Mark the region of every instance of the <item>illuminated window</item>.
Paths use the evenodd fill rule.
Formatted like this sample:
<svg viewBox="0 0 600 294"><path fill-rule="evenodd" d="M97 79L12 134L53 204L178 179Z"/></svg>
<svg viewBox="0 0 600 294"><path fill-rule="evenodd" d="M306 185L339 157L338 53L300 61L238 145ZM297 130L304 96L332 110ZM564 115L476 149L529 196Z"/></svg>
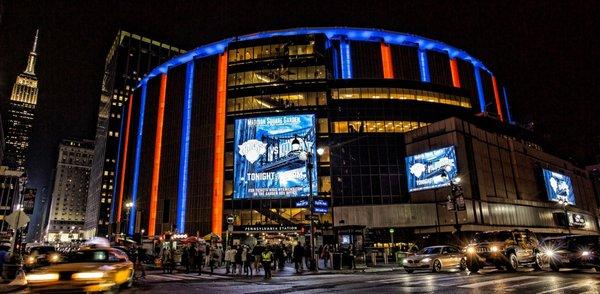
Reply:
<svg viewBox="0 0 600 294"><path fill-rule="evenodd" d="M413 100L459 106L467 108L472 108L468 98L455 95L433 92L417 90L396 88L341 88L332 90L332 99L388 99L409 100Z"/></svg>
<svg viewBox="0 0 600 294"><path fill-rule="evenodd" d="M420 127L424 127L430 124L425 122L405 121L340 121L332 123L332 133L361 133L365 132L384 133L401 133L410 131Z"/></svg>

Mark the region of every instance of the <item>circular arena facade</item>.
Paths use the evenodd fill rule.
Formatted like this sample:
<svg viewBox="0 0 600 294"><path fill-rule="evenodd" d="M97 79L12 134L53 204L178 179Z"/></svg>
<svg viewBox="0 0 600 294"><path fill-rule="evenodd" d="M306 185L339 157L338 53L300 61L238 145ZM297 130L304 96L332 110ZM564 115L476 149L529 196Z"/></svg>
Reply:
<svg viewBox="0 0 600 294"><path fill-rule="evenodd" d="M309 221L308 200L320 207L313 212L322 234L336 226L360 226L382 231L384 240L389 227L401 234L436 233L452 232L457 221L465 232L507 227L524 227L550 234L562 232L556 214L560 212L545 185L544 170L567 176L572 181L573 201L569 212L587 221L571 228L585 232L597 231L594 198L586 173L568 162L545 152L532 135L515 124L511 115L506 90L490 69L463 50L419 36L375 29L329 27L325 28L302 28L263 32L231 38L199 47L162 64L142 79L124 109L112 214L114 232L139 233L155 236L168 232L221 235L228 227L227 219L230 215L236 231L254 232L285 227L285 231L300 231ZM466 207L455 215L445 207L450 189L439 167L460 178ZM415 162L427 157L431 162L420 170L413 168ZM134 204L129 212L124 205L131 200ZM434 160L443 154L444 166Z"/></svg>

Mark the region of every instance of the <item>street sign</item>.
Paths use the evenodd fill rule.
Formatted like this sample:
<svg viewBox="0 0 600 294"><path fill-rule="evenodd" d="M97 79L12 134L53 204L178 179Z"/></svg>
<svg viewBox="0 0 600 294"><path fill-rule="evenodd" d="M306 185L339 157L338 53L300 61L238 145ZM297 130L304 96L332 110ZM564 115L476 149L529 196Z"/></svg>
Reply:
<svg viewBox="0 0 600 294"><path fill-rule="evenodd" d="M30 219L22 210L15 210L17 211L13 211L10 215L6 216L5 221L13 228L20 228L26 226Z"/></svg>
<svg viewBox="0 0 600 294"><path fill-rule="evenodd" d="M459 211L465 211L466 209L465 199L464 199L463 195L460 195L456 197L457 209Z"/></svg>
<svg viewBox="0 0 600 294"><path fill-rule="evenodd" d="M317 215L313 215L307 214L309 215L305 215L305 220L319 220L319 216Z"/></svg>

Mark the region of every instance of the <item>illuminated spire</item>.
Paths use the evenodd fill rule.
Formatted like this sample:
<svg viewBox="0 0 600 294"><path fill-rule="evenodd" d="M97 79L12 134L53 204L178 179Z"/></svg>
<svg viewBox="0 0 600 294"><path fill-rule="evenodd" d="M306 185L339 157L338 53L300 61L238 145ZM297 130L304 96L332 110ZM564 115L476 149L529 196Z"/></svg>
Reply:
<svg viewBox="0 0 600 294"><path fill-rule="evenodd" d="M35 65L37 57L37 45L38 41L39 29L37 29L34 41L32 50L29 55L26 70L25 68L25 73L31 75L35 75Z"/></svg>

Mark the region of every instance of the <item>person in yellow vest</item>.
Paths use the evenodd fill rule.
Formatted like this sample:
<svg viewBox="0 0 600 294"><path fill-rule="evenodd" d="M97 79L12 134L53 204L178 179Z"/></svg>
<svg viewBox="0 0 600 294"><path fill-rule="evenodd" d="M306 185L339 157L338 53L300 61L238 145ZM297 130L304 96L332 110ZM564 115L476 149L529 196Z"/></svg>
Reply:
<svg viewBox="0 0 600 294"><path fill-rule="evenodd" d="M264 279L267 280L271 279L271 263L273 259L273 254L271 250L271 246L267 246L261 255L261 262L263 266L264 272L265 272Z"/></svg>

